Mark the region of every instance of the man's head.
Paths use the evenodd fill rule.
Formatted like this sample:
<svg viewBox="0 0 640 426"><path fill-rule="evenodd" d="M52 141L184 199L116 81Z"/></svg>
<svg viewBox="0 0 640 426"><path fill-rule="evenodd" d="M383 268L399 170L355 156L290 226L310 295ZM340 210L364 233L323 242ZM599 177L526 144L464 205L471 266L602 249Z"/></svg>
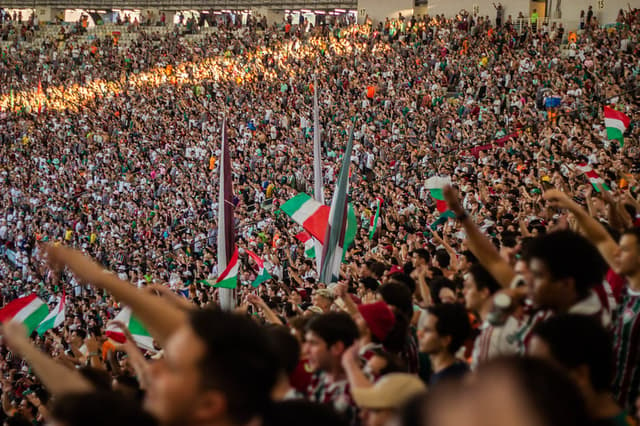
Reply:
<svg viewBox="0 0 640 426"><path fill-rule="evenodd" d="M497 291L501 288L495 279L485 268L478 264L474 264L469 268L469 272L465 276L463 287L463 292L465 300L466 308L473 311L479 311L484 303Z"/></svg>
<svg viewBox="0 0 640 426"><path fill-rule="evenodd" d="M471 327L466 309L462 305L455 303L448 303L431 306L421 317L419 329L419 339L420 350L431 355L447 352L453 355L458 351L471 332Z"/></svg>
<svg viewBox="0 0 640 426"><path fill-rule="evenodd" d="M362 410L361 415L364 426L383 426L387 424L397 410L403 407L405 403L414 397L427 391L425 384L416 376L404 373L392 373L383 376L374 386L365 388L357 387L352 388L353 397L358 407Z"/></svg>
<svg viewBox="0 0 640 426"><path fill-rule="evenodd" d="M353 344L359 336L358 328L352 317L345 313L330 312L313 317L309 322L306 327L304 350L310 365L316 370L322 370L329 371L339 366L343 352Z"/></svg>
<svg viewBox="0 0 640 426"><path fill-rule="evenodd" d="M269 403L271 390L276 380L277 371L273 366L278 364L264 331L256 323L245 317L217 310L203 309L190 312L189 321L172 335L165 346L164 358L153 364L150 383L144 407L165 425L180 425L199 424L220 421L241 424L262 413Z"/></svg>
<svg viewBox="0 0 640 426"><path fill-rule="evenodd" d="M528 244L526 256L531 274L530 291L534 302L537 306L560 310L566 309L589 295L591 289L602 281L606 270L606 265L598 251L590 242L580 235L571 231L558 231L535 238Z"/></svg>
<svg viewBox="0 0 640 426"><path fill-rule="evenodd" d="M619 274L626 276L630 276L635 274L640 271L640 228L631 228L623 233L619 241L619 250L617 254L617 265Z"/></svg>
<svg viewBox="0 0 640 426"><path fill-rule="evenodd" d="M533 331L533 335L528 351L530 355L542 358L558 365L568 372L570 376L586 396L607 391L612 380L613 353L611 339L608 332L597 319L582 315L565 314L554 316L537 325Z"/></svg>
<svg viewBox="0 0 640 426"><path fill-rule="evenodd" d="M428 250L421 248L414 250L412 254L412 259L414 267L417 268L421 266L425 266L429 264L430 258L430 254Z"/></svg>
<svg viewBox="0 0 640 426"><path fill-rule="evenodd" d="M88 393L72 394L67 394L55 399L50 410L49 424L53 426L83 426L87 425L104 426L111 425L134 426L154 426L156 423L150 415L144 412L137 401L117 392L107 391L97 391Z"/></svg>
<svg viewBox="0 0 640 426"><path fill-rule="evenodd" d="M327 289L320 289L314 292L314 297L313 302L315 306L317 306L323 310L323 312L328 312L332 305L335 298L333 292Z"/></svg>

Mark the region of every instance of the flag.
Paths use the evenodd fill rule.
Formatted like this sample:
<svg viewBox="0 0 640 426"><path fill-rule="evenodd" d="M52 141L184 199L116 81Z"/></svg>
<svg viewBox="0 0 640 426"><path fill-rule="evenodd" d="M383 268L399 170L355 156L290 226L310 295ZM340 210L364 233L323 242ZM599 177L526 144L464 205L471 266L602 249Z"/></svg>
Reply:
<svg viewBox="0 0 640 426"><path fill-rule="evenodd" d="M607 133L607 138L610 140L619 140L621 148L624 144L624 139L623 135L630 124L630 118L623 113L607 106L604 106L604 120Z"/></svg>
<svg viewBox="0 0 640 426"><path fill-rule="evenodd" d="M308 195L304 193L300 193L295 196L283 204L280 208L284 213L291 217L294 221L300 225L322 244L323 244L330 211L329 207L313 199Z"/></svg>
<svg viewBox="0 0 640 426"><path fill-rule="evenodd" d="M231 272L233 268L235 258L235 273L233 276L233 284L230 280L223 286L219 280L215 286L222 287L220 294L220 304L223 309L230 311L234 309L235 305L235 294L233 290L237 285L236 277L237 275L237 249L235 245L233 209L233 197L232 188L231 165L227 132L226 127L226 117L222 125L222 144L219 162L220 172L220 186L218 204L218 227L217 250L217 266L219 271Z"/></svg>
<svg viewBox="0 0 640 426"><path fill-rule="evenodd" d="M314 200L308 194L300 193L283 204L280 208L284 213L291 217L294 221L305 229L311 236L319 241L320 246L324 243L324 239L327 227L330 210L329 206L323 205ZM357 227L357 221L353 207L351 203L348 204L347 227L345 238L345 247L347 247L354 241ZM321 253L316 249L316 254Z"/></svg>
<svg viewBox="0 0 640 426"><path fill-rule="evenodd" d="M22 323L27 329L30 335L48 314L49 310L47 304L35 294L15 299L0 310L0 323L3 323L12 321Z"/></svg>
<svg viewBox="0 0 640 426"><path fill-rule="evenodd" d="M118 321L124 324L128 329L132 336L137 347L144 350L152 352L157 352L157 350L153 344L153 339L150 334L138 318L133 315L132 310L128 307L124 307L114 319L114 321ZM106 336L118 343L123 343L127 340L124 334L116 325L109 325L105 332Z"/></svg>
<svg viewBox="0 0 640 426"><path fill-rule="evenodd" d="M38 326L37 331L39 335L43 335L47 331L58 327L64 323L65 319L66 299L66 295L63 290L62 296L57 305Z"/></svg>
<svg viewBox="0 0 640 426"><path fill-rule="evenodd" d="M319 122L318 91L317 79L315 75L313 84L314 90L313 106L314 134L314 199L324 205L323 176L321 158L321 131ZM317 239L313 241L315 252L321 253L322 249L322 243ZM319 271L321 267L321 258L319 255L316 259L317 270Z"/></svg>
<svg viewBox="0 0 640 426"><path fill-rule="evenodd" d="M451 179L449 176L445 177L434 176L426 180L425 184L425 188L429 190L432 198L436 199L436 206L438 211L442 213L448 210L448 207L445 200L444 201L443 188L447 185L451 185Z"/></svg>
<svg viewBox="0 0 640 426"><path fill-rule="evenodd" d="M237 286L237 277L239 269L238 260L238 252L237 247L234 247L233 255L231 257L224 271L220 275L216 281L214 287L225 289L235 289Z"/></svg>
<svg viewBox="0 0 640 426"><path fill-rule="evenodd" d="M440 224L444 224L447 220L449 218L454 218L456 217L453 211L449 210L447 210L440 215L437 220L433 222L430 226L431 230L436 230L437 228Z"/></svg>
<svg viewBox="0 0 640 426"><path fill-rule="evenodd" d="M339 177L334 192L329 215L327 227L323 244L322 263L320 274L320 282L327 284L336 282L339 277L339 273L340 265L346 251L345 238L347 229L348 215L349 208L347 203L349 176L350 165L353 141L355 122L351 127L350 133L343 157ZM355 228L353 231L355 237Z"/></svg>
<svg viewBox="0 0 640 426"><path fill-rule="evenodd" d="M589 181L597 192L601 192L603 187L605 191L610 191L610 188L606 185L604 180L598 175L589 164L585 163L581 163L576 167L585 174Z"/></svg>
<svg viewBox="0 0 640 426"><path fill-rule="evenodd" d="M381 201L378 197L376 200L377 201L377 205L376 212L371 224L371 227L369 235L369 239L372 240L374 235L376 231L380 213Z"/></svg>
<svg viewBox="0 0 640 426"><path fill-rule="evenodd" d="M306 231L304 231L299 233L295 236L300 242L304 243L305 249L305 256L309 258L316 258L316 253L315 246L313 237Z"/></svg>
<svg viewBox="0 0 640 426"><path fill-rule="evenodd" d="M248 250L245 250L248 255L252 258L258 267L258 274L255 280L250 284L255 288L259 287L260 284L272 278L272 276L268 273L264 267L264 261L254 253Z"/></svg>

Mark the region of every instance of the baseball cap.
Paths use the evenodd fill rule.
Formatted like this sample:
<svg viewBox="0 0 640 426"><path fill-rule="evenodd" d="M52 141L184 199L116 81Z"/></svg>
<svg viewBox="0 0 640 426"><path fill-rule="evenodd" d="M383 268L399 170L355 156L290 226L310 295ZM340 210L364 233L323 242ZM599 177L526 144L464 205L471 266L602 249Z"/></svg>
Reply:
<svg viewBox="0 0 640 426"><path fill-rule="evenodd" d="M358 305L358 309L365 321L373 336L374 336L382 342L388 337L394 326L396 321L394 313L388 305L383 301L379 301L374 303Z"/></svg>
<svg viewBox="0 0 640 426"><path fill-rule="evenodd" d="M426 391L427 387L417 376L406 373L391 373L384 376L371 387L356 387L352 388L352 395L358 407L368 409L397 409L413 397Z"/></svg>

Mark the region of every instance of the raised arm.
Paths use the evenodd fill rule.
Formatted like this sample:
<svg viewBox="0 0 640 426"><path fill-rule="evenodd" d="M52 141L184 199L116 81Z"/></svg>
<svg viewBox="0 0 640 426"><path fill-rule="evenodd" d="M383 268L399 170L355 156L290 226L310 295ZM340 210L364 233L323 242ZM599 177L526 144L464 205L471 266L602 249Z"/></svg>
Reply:
<svg viewBox="0 0 640 426"><path fill-rule="evenodd" d="M617 272L615 258L619 248L617 244L610 235L602 224L594 218L589 215L587 211L569 197L567 194L557 190L549 190L544 193L544 199L548 201L552 206L569 210L573 214L577 221L580 228L584 231L586 236L598 249L611 268Z"/></svg>
<svg viewBox="0 0 640 426"><path fill-rule="evenodd" d="M187 314L172 303L160 297L155 296L143 290L137 289L134 285L122 280L79 251L60 245L43 245L49 263L54 269L66 266L77 278L94 286L108 291L114 298L130 307L135 314L147 328L153 337L161 346L165 345L168 337L176 331L186 320Z"/></svg>
<svg viewBox="0 0 640 426"><path fill-rule="evenodd" d="M2 325L2 334L5 338L11 350L25 360L45 386L53 395L59 395L67 393L82 392L89 392L93 390L93 386L78 371L66 367L41 351L37 347L31 343L26 334L26 330L23 325L19 323L10 322Z"/></svg>
<svg viewBox="0 0 640 426"><path fill-rule="evenodd" d="M469 248L479 261L494 277L504 288L509 287L517 274L505 259L501 257L498 250L489 239L476 225L463 208L459 201L456 190L450 186L446 186L443 192L450 209L454 212L464 228L467 235L468 243Z"/></svg>

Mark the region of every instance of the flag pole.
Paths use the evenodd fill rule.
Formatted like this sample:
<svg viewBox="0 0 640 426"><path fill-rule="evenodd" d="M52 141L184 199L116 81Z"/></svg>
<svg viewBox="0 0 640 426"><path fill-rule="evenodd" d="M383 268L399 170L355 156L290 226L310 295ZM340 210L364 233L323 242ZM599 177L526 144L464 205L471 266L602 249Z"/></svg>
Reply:
<svg viewBox="0 0 640 426"><path fill-rule="evenodd" d="M348 209L348 196L349 174L354 133L355 121L354 117L351 127L347 144L345 148L338 180L336 184L332 200L324 242L322 256L322 266L320 272L320 282L327 284L337 282L344 251L346 250L345 243Z"/></svg>
<svg viewBox="0 0 640 426"><path fill-rule="evenodd" d="M318 90L317 75L314 73L313 80L313 109L314 131L313 136L314 148L314 199L324 205L323 178L321 156L321 140L319 118L318 95ZM318 274L320 274L322 262L322 257L318 254L322 254L322 245L318 240L314 238L314 244L316 255L316 265Z"/></svg>
<svg viewBox="0 0 640 426"><path fill-rule="evenodd" d="M227 267L228 263L233 255L235 239L234 231L233 202L231 168L226 121L226 114L222 126L222 135L221 152L219 162L220 177L219 181L218 218L217 259L217 263L218 273L222 273ZM235 289L219 288L219 300L221 308L226 311L232 311L235 307Z"/></svg>

